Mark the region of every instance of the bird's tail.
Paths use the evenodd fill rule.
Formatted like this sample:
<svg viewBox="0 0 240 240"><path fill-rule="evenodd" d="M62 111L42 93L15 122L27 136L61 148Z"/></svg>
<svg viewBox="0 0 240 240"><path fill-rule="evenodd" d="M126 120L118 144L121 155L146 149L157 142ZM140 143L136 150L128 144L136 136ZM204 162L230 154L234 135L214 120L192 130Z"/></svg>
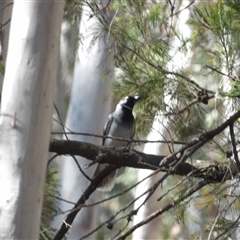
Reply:
<svg viewBox="0 0 240 240"><path fill-rule="evenodd" d="M97 188L98 191L111 191L114 186L115 182L116 174L117 174L117 170L115 170L111 173L100 182L100 183ZM108 164L98 164L98 165L93 176L94 179L102 170L108 166L110 165Z"/></svg>

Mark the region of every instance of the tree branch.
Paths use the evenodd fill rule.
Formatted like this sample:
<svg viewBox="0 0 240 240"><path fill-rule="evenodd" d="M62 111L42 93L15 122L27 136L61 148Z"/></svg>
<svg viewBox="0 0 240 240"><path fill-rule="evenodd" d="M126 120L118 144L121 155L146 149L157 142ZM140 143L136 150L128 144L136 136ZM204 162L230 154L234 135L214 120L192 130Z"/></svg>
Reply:
<svg viewBox="0 0 240 240"><path fill-rule="evenodd" d="M184 176L190 175L194 177L207 179L216 182L221 182L224 180L232 179L232 175L233 176L237 174L237 170L234 163L230 164L229 161L224 161L220 163L213 163L213 161L209 161L205 160L201 161L195 161L191 164L187 162L183 162L178 165L174 170L169 169L169 165L174 162L178 160L175 156L168 157L160 155L159 156L155 155L147 154L140 152L134 150L126 151L126 149L113 149L95 145L90 143L66 140L57 140L55 139L51 141L49 151L57 153L59 155L78 155L86 158L90 160L94 160L98 158L100 163L109 163L116 166L121 167L129 167L147 169L153 170L160 169L164 172L169 172L173 175L174 174ZM163 159L167 161L160 167L159 165Z"/></svg>
<svg viewBox="0 0 240 240"><path fill-rule="evenodd" d="M74 206L72 210L62 224L60 229L59 230L56 234L54 238L54 240L58 240L62 239L69 229L79 211L84 207L85 203L93 192L95 191L99 183L107 176L112 172L118 168L115 166L110 166L108 167L107 167L103 170L92 180L90 184L79 199L77 203Z"/></svg>
<svg viewBox="0 0 240 240"><path fill-rule="evenodd" d="M220 163L211 163L206 166L201 165L195 160L192 165L184 160L189 157L198 149L211 140L229 126L232 126L235 121L240 117L240 111L238 111L222 124L213 130L203 133L197 138L188 143L177 152L183 154L177 159L177 153L175 153L169 156L157 156L123 148L108 148L101 146L97 146L93 144L81 142L65 140L52 140L48 151L57 153L59 155L67 154L72 155L78 155L93 161L97 159L97 162L104 163L110 163L111 165L99 173L91 182L72 210L68 215L54 239L62 239L69 229L77 214L85 204L86 201L95 190L100 182L113 171L118 168L124 166L162 171L170 175L176 174L184 176L190 176L203 179L203 185L199 185L200 188L207 183L218 182L222 182L231 179L239 173L235 163L228 161L224 161ZM162 213L162 209L151 216L148 216L152 219ZM145 219L141 224L145 224L150 219ZM166 209L170 208L174 205L171 204L165 207ZM199 188L191 190L190 195ZM120 237L119 239L124 239L128 234ZM134 226L131 230L135 230Z"/></svg>
<svg viewBox="0 0 240 240"><path fill-rule="evenodd" d="M53 139L50 144L49 151L54 152L60 155L78 155L86 158L90 160L94 160L98 159L98 162L111 164L120 167L124 166L136 168L150 169L152 170L161 169L161 171L166 172L172 171L168 167L173 162L178 160L174 154L168 157L160 155L158 156L144 153L133 150L131 150L120 148L108 148L101 146L93 145L95 144L73 141L59 140ZM229 161L224 161L220 163L210 163L203 168L196 165L196 161L192 164L185 162L180 163L171 174L175 174L185 176L190 174L195 177L207 179L216 182L221 182L224 180L230 179L238 172L234 163L229 164ZM189 150L193 146L197 145L201 146L213 139L217 135L229 126L233 124L240 116L240 111L238 111L222 124L216 128L210 131L204 133L184 146L179 152L183 152ZM164 164L159 167L160 163L164 158Z"/></svg>

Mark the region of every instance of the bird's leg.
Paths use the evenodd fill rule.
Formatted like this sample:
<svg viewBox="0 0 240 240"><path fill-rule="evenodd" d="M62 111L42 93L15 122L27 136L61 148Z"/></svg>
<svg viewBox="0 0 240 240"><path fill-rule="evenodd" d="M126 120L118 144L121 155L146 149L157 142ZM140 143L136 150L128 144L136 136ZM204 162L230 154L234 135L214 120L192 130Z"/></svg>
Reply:
<svg viewBox="0 0 240 240"><path fill-rule="evenodd" d="M99 153L96 158L96 159L91 162L92 163L86 164L84 165L84 169L86 169L93 165L97 163L100 163L103 158L104 160L105 154L103 154L100 150Z"/></svg>
<svg viewBox="0 0 240 240"><path fill-rule="evenodd" d="M123 148L123 152L128 153L131 151L131 144L129 143L128 145Z"/></svg>

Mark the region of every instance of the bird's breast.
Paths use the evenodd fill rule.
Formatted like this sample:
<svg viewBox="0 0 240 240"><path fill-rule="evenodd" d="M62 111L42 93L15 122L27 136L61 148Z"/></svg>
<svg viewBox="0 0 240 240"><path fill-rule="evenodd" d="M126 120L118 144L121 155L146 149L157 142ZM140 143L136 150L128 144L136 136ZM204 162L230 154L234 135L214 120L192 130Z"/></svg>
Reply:
<svg viewBox="0 0 240 240"><path fill-rule="evenodd" d="M131 139L133 134L134 128L134 123L123 124L113 121L113 122L109 130L108 136L119 138L127 139ZM128 143L129 142L112 139L107 138L104 145L107 146L113 146L117 147L126 146Z"/></svg>

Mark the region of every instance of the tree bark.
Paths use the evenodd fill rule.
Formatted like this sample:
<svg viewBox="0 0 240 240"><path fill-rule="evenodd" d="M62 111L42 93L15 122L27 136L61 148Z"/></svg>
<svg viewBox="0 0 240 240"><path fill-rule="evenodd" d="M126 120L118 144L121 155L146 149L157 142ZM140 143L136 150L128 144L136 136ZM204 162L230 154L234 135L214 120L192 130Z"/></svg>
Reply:
<svg viewBox="0 0 240 240"><path fill-rule="evenodd" d="M15 1L12 14L9 47L7 59L5 77L3 86L0 121L0 180L1 186L0 211L1 215L0 222L0 239L39 239L40 220L48 152L48 147L50 136L51 122L54 90L56 79L59 51L61 25L63 14L64 2L58 1Z"/></svg>
<svg viewBox="0 0 240 240"><path fill-rule="evenodd" d="M155 170L161 169L162 172L169 172L170 175L176 175L194 177L199 178L203 178L213 182L222 182L237 177L238 171L235 163L224 159L220 162L214 162L211 160L197 160L195 159L189 163L188 161L184 162L178 163L179 159L177 159L173 156L156 155L148 154L137 151L132 151L120 149L113 149L105 147L99 146L94 145L90 143L79 142L75 141L57 140L56 139L51 141L50 146L50 152L56 153L60 155L78 155L91 161L98 159L102 163L107 163L121 167L130 167L142 169ZM166 162L162 165L162 161ZM65 161L69 161L67 158ZM175 166L173 169L173 164Z"/></svg>

